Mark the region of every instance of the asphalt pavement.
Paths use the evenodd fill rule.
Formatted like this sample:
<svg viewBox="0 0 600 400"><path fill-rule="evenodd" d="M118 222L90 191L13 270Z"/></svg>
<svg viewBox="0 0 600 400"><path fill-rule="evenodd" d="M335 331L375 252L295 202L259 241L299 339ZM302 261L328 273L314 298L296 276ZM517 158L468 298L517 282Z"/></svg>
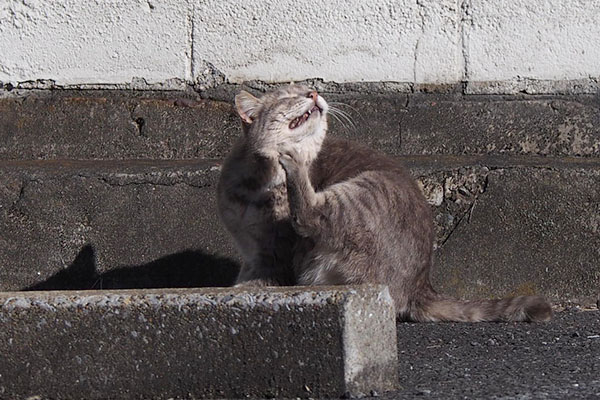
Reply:
<svg viewBox="0 0 600 400"><path fill-rule="evenodd" d="M374 394L384 399L407 399L411 398L440 399L600 399L600 310L584 311L572 309L556 313L552 321L545 323L439 323L424 324L398 323L398 335L400 387L398 391L382 394Z"/></svg>

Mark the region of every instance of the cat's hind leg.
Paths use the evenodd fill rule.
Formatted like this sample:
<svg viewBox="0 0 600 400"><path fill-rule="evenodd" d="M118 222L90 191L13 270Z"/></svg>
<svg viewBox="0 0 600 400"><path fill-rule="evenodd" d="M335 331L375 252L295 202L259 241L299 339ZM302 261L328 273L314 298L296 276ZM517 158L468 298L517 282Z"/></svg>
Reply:
<svg viewBox="0 0 600 400"><path fill-rule="evenodd" d="M385 199L376 199L372 192L378 191L378 176L368 173L364 173L345 181L334 184L316 193L310 181L307 167L297 162L294 153L290 152L281 156L280 162L286 172L287 180L287 191L292 225L299 235L313 240L315 248L299 262L294 263L298 283L307 285L340 284L360 284L368 282L382 282L380 270L382 263L388 265L388 253L380 244L389 241L389 232L382 220L385 216ZM384 271L390 269L385 266Z"/></svg>

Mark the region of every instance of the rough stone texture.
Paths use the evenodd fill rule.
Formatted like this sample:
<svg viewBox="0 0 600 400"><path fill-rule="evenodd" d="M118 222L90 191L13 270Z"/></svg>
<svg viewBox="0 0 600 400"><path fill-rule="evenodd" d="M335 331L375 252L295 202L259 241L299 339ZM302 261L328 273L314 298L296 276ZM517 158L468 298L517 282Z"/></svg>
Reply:
<svg viewBox="0 0 600 400"><path fill-rule="evenodd" d="M51 158L90 159L137 159L142 158L165 159L198 158L223 158L239 132L239 122L230 105L220 102L190 98L184 93L165 98L137 97L129 95L113 96L104 92L100 97L88 94L78 95L32 96L0 99L0 159L47 159Z"/></svg>
<svg viewBox="0 0 600 400"><path fill-rule="evenodd" d="M600 346L600 311L580 311L571 309L555 314L551 321L543 324L511 323L488 323L398 324L400 388L396 391L379 395L380 400L415 399L457 400L461 399L550 400L569 399L586 400L600 398L600 381L598 377Z"/></svg>
<svg viewBox="0 0 600 400"><path fill-rule="evenodd" d="M536 79L517 77L516 79L505 81L468 81L464 86L464 94L471 94L487 95L492 94L531 94L535 95L552 94L574 95L587 94L596 94L600 92L600 79L597 77L590 77L578 79L560 80L550 80Z"/></svg>
<svg viewBox="0 0 600 400"><path fill-rule="evenodd" d="M338 397L345 393L356 395L392 390L397 384L397 349L393 304L386 287L361 287L267 289L257 292L248 292L242 289L210 290L166 290L152 291L4 293L0 295L0 350L5 360L0 367L0 395L7 398L22 399L34 397L62 399L138 398ZM371 346L353 342L368 336Z"/></svg>
<svg viewBox="0 0 600 400"><path fill-rule="evenodd" d="M534 1L522 0L514 1L508 4L498 1L474 0L463 3L465 14L463 29L466 81L512 81L521 77L548 80L580 79L599 75L600 48L596 39L600 34L600 3L583 0L574 0L567 3L559 0Z"/></svg>
<svg viewBox="0 0 600 400"><path fill-rule="evenodd" d="M343 342L344 348L344 378L347 394L362 395L362 396L378 392L377 387L381 390L390 390L396 388L398 379L396 372L397 362L397 348L395 322L396 314L392 299L386 286L373 286L370 292L349 296L345 305Z"/></svg>
<svg viewBox="0 0 600 400"><path fill-rule="evenodd" d="M239 121L228 102L202 99L191 93L91 92L61 91L49 93L32 93L0 99L0 182L0 290L222 286L232 284L237 271L236 255L216 215L215 190L220 161L240 132ZM315 82L331 104L346 113L331 119L331 134L349 138L401 158L421 181L424 192L436 211L437 239L436 283L447 293L465 297L498 296L514 293L540 292L556 300L577 299L587 302L599 287L598 203L600 123L596 96L507 97L390 93L391 85L376 85L377 93L365 94L374 85L331 85ZM228 101L239 86L230 86L218 95ZM195 161L194 157L216 159L212 161ZM254 91L267 88L254 83Z"/></svg>
<svg viewBox="0 0 600 400"><path fill-rule="evenodd" d="M316 7L308 0L284 1L248 5L233 1L163 0L112 1L109 5L91 2L40 0L36 1L4 0L0 5L0 81L12 86L41 88L50 86L98 88L177 89L194 84L201 90L226 82L258 80L273 82L319 78L337 82L391 81L411 85L428 84L449 85L465 82L470 93L565 93L593 93L599 91L600 51L596 43L600 27L600 9L597 3L581 0L566 3L559 0L514 1L508 4L496 1L404 0L329 1Z"/></svg>
<svg viewBox="0 0 600 400"><path fill-rule="evenodd" d="M552 156L600 156L600 102L592 97L559 97L544 99L507 101L501 98L488 98L481 99L476 96L467 96L461 101L454 97L441 97L422 95L413 96L407 108L397 114L401 116L400 128L401 148L404 154L516 154Z"/></svg>
<svg viewBox="0 0 600 400"><path fill-rule="evenodd" d="M497 297L511 295L542 294L555 301L570 300L591 304L596 298L600 284L600 168L559 168L555 166L532 168L490 168L478 166L428 173L420 170L430 203L437 204L435 220L438 232L434 286L446 293L463 298Z"/></svg>
<svg viewBox="0 0 600 400"><path fill-rule="evenodd" d="M213 163L163 162L162 166L148 166L141 162L111 163L100 168L93 162L5 162L0 171L0 221L5 228L0 239L0 290L37 289L66 289L219 286L231 284L236 273L235 253L215 211L214 187L218 174L218 165ZM594 160L578 164L545 159L511 164L510 159L462 158L430 160L414 157L404 159L419 179L429 200L435 207L435 220L438 232L435 277L436 286L446 293L462 297L490 297L537 292L556 300L580 300L586 303L600 285L600 245L598 232L600 221L600 165Z"/></svg>
<svg viewBox="0 0 600 400"><path fill-rule="evenodd" d="M379 88L370 84L355 88L322 86L323 91L339 89L348 93L323 93L334 109L330 118L330 134L363 142L374 148L393 155L422 154L504 154L558 156L600 156L600 99L593 96L555 96L548 98L477 96L386 93L389 87L381 88L382 93L367 94L363 92ZM231 105L233 94L241 88L233 87L218 96L227 102L200 99L187 93L154 94L118 92L97 92L87 93L68 91L50 95L32 94L0 99L0 159L134 159L146 158L159 159L224 158L241 131L239 120Z"/></svg>
<svg viewBox="0 0 600 400"><path fill-rule="evenodd" d="M392 81L410 88L421 84L454 85L465 81L467 93L596 93L600 88L599 51L595 41L600 26L598 5L579 0L567 4L558 0L516 1L509 4L479 0L457 3L453 1L336 1L321 5L317 14L308 0L248 6L231 1L155 1L113 2L110 7L95 3L6 0L0 6L0 86L40 88L63 87L151 89L180 89L194 85L201 91L223 83L257 80L273 82L319 78L337 82ZM312 40L305 40L308 26Z"/></svg>
<svg viewBox="0 0 600 400"><path fill-rule="evenodd" d="M0 64L0 81L8 82L33 81L40 79L53 79L59 84L98 83L117 83L130 82L138 78L148 82L161 82L174 78L191 80L190 39L191 20L186 17L192 13L187 2L173 1L112 1L108 3L71 0L58 2L49 0L33 1L7 0L0 3L0 53L2 57Z"/></svg>
<svg viewBox="0 0 600 400"><path fill-rule="evenodd" d="M0 162L0 266L0 290L16 290L32 286L39 289L71 289L194 286L228 286L235 277L237 266L233 260L217 256L234 254L217 218L214 194L219 171L218 164L210 162L170 162L161 164L155 161L105 162L78 161L10 162Z"/></svg>

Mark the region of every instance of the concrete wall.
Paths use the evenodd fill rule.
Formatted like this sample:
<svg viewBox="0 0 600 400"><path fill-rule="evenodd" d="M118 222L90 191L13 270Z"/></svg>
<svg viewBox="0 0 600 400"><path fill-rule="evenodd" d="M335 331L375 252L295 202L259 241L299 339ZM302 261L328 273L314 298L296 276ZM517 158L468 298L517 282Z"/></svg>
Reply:
<svg viewBox="0 0 600 400"><path fill-rule="evenodd" d="M0 5L0 81L14 86L26 81L48 80L57 85L126 85L140 87L180 88L192 82L202 87L227 80L237 82L248 80L283 81L316 78L338 82L365 81L390 81L420 84L451 84L468 81L467 92L595 92L600 86L600 2L588 0L515 0L508 2L497 0L335 0L317 3L306 0L269 2L222 0L98 0L94 1L62 0L1 0Z"/></svg>

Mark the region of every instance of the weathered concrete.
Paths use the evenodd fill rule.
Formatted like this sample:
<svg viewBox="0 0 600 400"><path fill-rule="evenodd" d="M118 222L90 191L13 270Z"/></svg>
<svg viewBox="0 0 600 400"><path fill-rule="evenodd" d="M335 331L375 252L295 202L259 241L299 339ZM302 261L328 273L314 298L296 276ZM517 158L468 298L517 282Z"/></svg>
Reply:
<svg viewBox="0 0 600 400"><path fill-rule="evenodd" d="M435 286L444 292L465 298L475 298L540 293L556 301L572 300L587 304L594 303L600 284L600 164L593 168L562 168L550 163L536 167L495 167L477 166L439 171L419 171L431 203L438 204L435 219L438 232L436 260L437 267L433 275Z"/></svg>
<svg viewBox="0 0 600 400"><path fill-rule="evenodd" d="M568 3L557 0L542 0L503 2L436 0L373 0L329 1L316 8L310 0L284 1L246 5L233 0L177 1L113 1L109 8L104 3L42 0L34 1L4 0L0 6L0 82L17 85L52 81L61 86L110 87L179 89L192 83L203 89L227 81L235 82L258 80L283 82L308 78L319 78L336 82L391 81L407 84L455 84L466 81L471 92L515 93L520 90L548 93L560 92L568 85L576 93L595 93L600 87L598 82L600 51L596 43L599 32L599 5L583 0L574 0Z"/></svg>
<svg viewBox="0 0 600 400"><path fill-rule="evenodd" d="M456 82L462 78L462 66L457 63L461 55L459 30L460 14L456 3L448 0L416 2L387 0L383 1L333 1L321 4L318 11L314 9L314 3L308 0L292 1L287 0L268 5L246 5L231 1L206 1L196 4L194 34L195 39L194 54L197 68L203 66L202 61L210 62L233 82L255 79L278 82L316 77L336 81ZM307 40L307 33L313 40Z"/></svg>
<svg viewBox="0 0 600 400"><path fill-rule="evenodd" d="M405 111L398 113L401 117L400 127L401 147L404 154L512 154L566 156L600 156L600 102L595 98L582 96L578 97L558 96L545 99L516 98L512 101L499 97L482 98L477 96L465 96L462 101L452 97L417 95L411 97L411 101Z"/></svg>
<svg viewBox="0 0 600 400"><path fill-rule="evenodd" d="M171 162L143 161L115 162L72 161L0 162L0 224L2 231L0 238L0 290L16 290L34 285L61 271L58 288L83 289L117 287L226 286L234 279L236 268L232 261L216 256L234 253L217 218L214 196L220 166L213 162ZM136 277L133 269L143 273Z"/></svg>
<svg viewBox="0 0 600 400"><path fill-rule="evenodd" d="M583 0L573 0L568 3L558 0L535 1L519 0L507 3L497 1L474 0L462 3L465 14L463 29L463 48L465 59L465 81L512 81L521 77L548 80L579 79L596 75L590 71L597 70L600 57L600 49L595 38L600 35L600 3Z"/></svg>
<svg viewBox="0 0 600 400"><path fill-rule="evenodd" d="M476 82L470 81L465 83L464 90L465 94L490 95L500 94L509 95L522 94L541 95L548 94L567 95L594 94L600 92L600 79L597 77L589 77L577 79L561 80L537 79L518 77L508 81L480 81Z"/></svg>
<svg viewBox="0 0 600 400"><path fill-rule="evenodd" d="M119 92L123 96L107 94L101 95L75 93L66 97L63 92L53 96L34 95L23 97L0 99L0 159L49 159L53 158L86 159L138 159L142 158L165 159L200 158L222 158L231 146L235 137L239 134L238 119L233 113L230 105L220 102L209 102L192 98L185 93L171 95L163 93L160 99L147 96L141 98Z"/></svg>
<svg viewBox="0 0 600 400"><path fill-rule="evenodd" d="M579 311L570 309L556 314L550 322L539 324L507 323L483 323L473 324L455 323L433 324L398 324L400 390L380 395L380 400L417 399L453 400L476 399L491 399L520 400L525 399L548 400L570 399L584 400L600 398L600 381L597 376L600 365L600 311Z"/></svg>
<svg viewBox="0 0 600 400"><path fill-rule="evenodd" d="M229 285L236 275L235 253L216 215L215 186L219 171L218 163L195 163L184 161L142 162L68 162L49 161L5 162L0 164L0 222L3 228L0 244L0 290L39 289L73 289ZM538 292L558 301L579 299L588 303L600 285L600 245L598 232L600 221L600 162L596 159L557 159L522 157L419 157L402 158L422 183L424 191L434 208L438 236L434 281L444 292L462 297L485 297Z"/></svg>
<svg viewBox="0 0 600 400"><path fill-rule="evenodd" d="M173 1L159 2L133 1L114 1L109 4L72 0L57 2L44 0L33 2L6 0L0 6L0 53L2 57L0 68L0 81L15 82L42 79L53 79L60 83L115 83L130 82L137 77L149 82L162 82L175 78L191 80L190 44L189 33L192 23L188 16L191 8L187 2Z"/></svg>
<svg viewBox="0 0 600 400"><path fill-rule="evenodd" d="M0 368L0 397L16 399L39 397L56 399L145 398L339 397L344 394L361 395L394 389L398 381L395 315L392 302L386 287L359 287L267 289L251 292L241 289L148 290L142 291L0 293L0 353L4 356Z"/></svg>
<svg viewBox="0 0 600 400"><path fill-rule="evenodd" d="M553 96L549 98L445 95L390 93L390 88L370 85L334 87L323 85L322 90L350 91L346 93L323 93L329 102L348 116L330 116L330 134L364 142L372 147L392 155L423 154L526 154L549 156L600 156L600 101L595 96ZM34 94L0 99L0 159L165 159L224 158L240 132L239 120L231 106L233 95L240 87L234 86L217 95L227 102L203 100L188 93L151 94L120 92L63 92L50 96ZM383 91L379 93L366 94L371 89Z"/></svg>
<svg viewBox="0 0 600 400"><path fill-rule="evenodd" d="M241 86L223 85L207 94L220 100L208 100L189 92L113 92L91 91L23 92L0 99L0 272L0 290L227 286L234 280L237 269L235 252L217 217L214 195L221 160L240 133L239 122L230 104L233 95ZM394 84L333 85L314 80L314 84L333 105L351 116L351 122L341 115L331 119L331 135L349 138L402 158L416 174L436 212L437 238L436 283L447 293L464 297L499 296L513 293L540 292L555 300L578 299L587 302L599 287L598 202L600 138L599 102L596 96L465 96L451 89L447 94L397 93ZM250 85L257 91L270 87L256 82Z"/></svg>

